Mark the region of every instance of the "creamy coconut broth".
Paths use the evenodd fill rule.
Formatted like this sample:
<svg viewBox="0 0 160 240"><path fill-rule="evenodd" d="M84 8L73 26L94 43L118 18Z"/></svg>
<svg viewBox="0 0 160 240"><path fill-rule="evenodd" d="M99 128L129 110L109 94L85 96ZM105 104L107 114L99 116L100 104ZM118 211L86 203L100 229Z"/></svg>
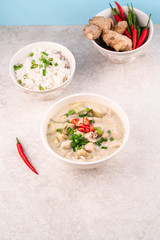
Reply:
<svg viewBox="0 0 160 240"><path fill-rule="evenodd" d="M54 114L50 121L48 125L47 132L47 136L48 142L51 148L58 154L68 159L75 161L92 161L99 160L110 155L116 151L121 145L123 141L124 133L124 128L122 123L118 115L114 112L105 106L96 103L86 102L76 103L70 104L62 108Z"/></svg>

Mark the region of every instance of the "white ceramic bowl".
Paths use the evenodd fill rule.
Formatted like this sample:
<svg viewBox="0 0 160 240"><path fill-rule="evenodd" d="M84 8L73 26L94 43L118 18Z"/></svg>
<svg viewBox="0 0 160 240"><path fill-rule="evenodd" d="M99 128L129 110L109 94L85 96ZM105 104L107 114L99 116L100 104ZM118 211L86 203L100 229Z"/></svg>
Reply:
<svg viewBox="0 0 160 240"><path fill-rule="evenodd" d="M54 103L46 113L42 122L41 127L41 138L44 145L52 155L54 159L56 157L61 160L65 163L76 168L84 169L95 168L105 164L110 159L115 156L118 152L122 150L122 149L125 145L128 139L130 128L129 122L126 114L122 108L117 104L110 99L100 95L94 94L84 94L77 94L66 97ZM93 102L107 106L115 112L117 113L121 120L124 126L124 139L122 145L118 148L116 152L109 156L104 158L97 161L89 162L78 162L66 159L66 158L59 155L49 146L46 135L47 127L51 117L61 108L66 105L74 102L78 102L79 101L86 101Z"/></svg>
<svg viewBox="0 0 160 240"><path fill-rule="evenodd" d="M19 89L27 94L29 94L41 100L49 100L54 98L62 92L65 88L71 81L73 77L75 70L75 66L76 66L74 57L70 50L65 47L64 46L57 43L51 42L37 42L27 45L19 50L19 51L15 53L10 62L9 69L10 74L11 78L16 85ZM71 70L71 74L69 78L64 83L57 87L53 88L49 90L42 91L38 90L32 90L24 87L20 85L17 81L15 76L15 72L13 68L13 65L17 65L17 62L21 62L21 60L28 56L35 48L37 48L40 47L51 48L58 51L61 51L63 55L67 58L70 64Z"/></svg>
<svg viewBox="0 0 160 240"><path fill-rule="evenodd" d="M149 32L148 37L145 43L140 47L134 50L125 52L116 52L105 49L100 46L93 40L92 41L93 44L96 49L110 61L116 63L124 63L129 62L136 59L138 57L139 57L148 45L150 42L153 35L154 29L152 21L150 21L149 28ZM135 8L134 7L134 11L137 17L137 21L139 26L146 26L148 20L148 16L143 12ZM114 19L111 8L107 8L109 9L106 9L97 14L96 16L103 16L106 18L112 17ZM128 14L128 8L126 7L122 7L126 17ZM116 7L116 9L118 13L118 9ZM115 23L115 20L114 21Z"/></svg>

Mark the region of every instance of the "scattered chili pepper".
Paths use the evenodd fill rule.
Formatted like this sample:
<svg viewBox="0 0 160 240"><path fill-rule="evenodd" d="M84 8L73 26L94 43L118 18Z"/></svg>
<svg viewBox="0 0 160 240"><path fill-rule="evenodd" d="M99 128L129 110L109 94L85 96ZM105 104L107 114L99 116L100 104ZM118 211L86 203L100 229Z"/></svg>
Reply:
<svg viewBox="0 0 160 240"><path fill-rule="evenodd" d="M78 128L78 131L83 132L86 130L83 128Z"/></svg>
<svg viewBox="0 0 160 240"><path fill-rule="evenodd" d="M119 16L115 8L114 9L110 3L109 3L111 7L113 14L114 17L117 22L123 21L122 20ZM128 31L127 28L124 33L125 33L125 35L129 37L130 39L131 37L131 36Z"/></svg>
<svg viewBox="0 0 160 240"><path fill-rule="evenodd" d="M144 42L147 36L149 25L151 17L151 13L149 16L149 17L146 27L145 26L142 32L138 42L136 48L140 47Z"/></svg>
<svg viewBox="0 0 160 240"><path fill-rule="evenodd" d="M84 126L85 133L86 131L87 133L90 132L90 127L88 127Z"/></svg>
<svg viewBox="0 0 160 240"><path fill-rule="evenodd" d="M94 126L90 126L91 124L90 120L86 117L83 117L83 123L80 123L78 118L73 119L71 120L71 124L74 124L77 128L77 130L81 132L85 132L87 133L92 131L93 133L94 129L95 131ZM69 127L67 130L68 132Z"/></svg>
<svg viewBox="0 0 160 240"><path fill-rule="evenodd" d="M115 1L115 3L117 6L119 10L120 14L122 20L126 21L126 17L125 16L122 8L119 3Z"/></svg>
<svg viewBox="0 0 160 240"><path fill-rule="evenodd" d="M25 155L21 144L18 139L19 138L16 138L17 142L17 147L19 154L25 163L35 174L39 175L37 171L35 169L31 164Z"/></svg>
<svg viewBox="0 0 160 240"><path fill-rule="evenodd" d="M80 121L79 120L77 117L76 119L72 119L71 122L73 124L76 126L78 125L76 124Z"/></svg>
<svg viewBox="0 0 160 240"><path fill-rule="evenodd" d="M83 124L86 126L90 126L90 123L88 118L87 117L83 117Z"/></svg>
<svg viewBox="0 0 160 240"><path fill-rule="evenodd" d="M94 126L91 126L90 129L90 131L94 132Z"/></svg>

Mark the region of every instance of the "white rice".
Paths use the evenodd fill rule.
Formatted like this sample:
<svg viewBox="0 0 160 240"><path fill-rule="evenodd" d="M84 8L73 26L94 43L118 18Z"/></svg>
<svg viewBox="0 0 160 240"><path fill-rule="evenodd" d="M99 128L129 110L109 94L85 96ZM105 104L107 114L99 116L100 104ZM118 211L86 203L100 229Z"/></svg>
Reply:
<svg viewBox="0 0 160 240"><path fill-rule="evenodd" d="M33 90L40 90L40 88L43 90L47 90L56 87L60 86L61 84L67 80L71 73L69 62L62 54L61 52L54 51L53 49L43 48L38 48L33 51L32 50L33 56L29 56L24 59L25 60L16 64L18 65L23 64L23 67L15 71L16 78L18 82L20 81L22 86ZM41 55L43 55L45 59L53 58L53 61L49 61L53 64L51 65L53 66L47 65L46 70L46 76L43 76L43 69L45 69L44 65L42 61L40 61ZM35 59L35 64L39 64L37 68L31 69L33 59L34 61ZM48 56L47 56L41 53L44 52L48 54ZM43 65L43 68L38 67L41 65ZM55 66L55 63L57 64L59 65ZM26 75L25 77L23 76Z"/></svg>

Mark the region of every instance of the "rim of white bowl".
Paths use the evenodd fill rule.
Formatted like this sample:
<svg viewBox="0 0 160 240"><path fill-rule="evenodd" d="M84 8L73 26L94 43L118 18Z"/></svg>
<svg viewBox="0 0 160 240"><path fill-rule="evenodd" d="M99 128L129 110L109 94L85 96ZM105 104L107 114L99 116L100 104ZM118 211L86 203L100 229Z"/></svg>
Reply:
<svg viewBox="0 0 160 240"><path fill-rule="evenodd" d="M74 94L63 98L57 101L48 109L43 118L41 124L40 131L41 139L44 145L50 153L63 161L69 163L73 165L86 165L84 166L98 164L106 161L113 157L122 149L123 149L127 142L129 137L130 131L130 125L127 114L125 112L122 107L111 99L102 95L89 93L77 93L79 94ZM71 160L70 160L59 155L52 149L51 148L47 142L44 133L44 126L46 119L48 115L52 109L53 108L60 103L68 99L79 96L85 96L83 95L94 96L99 97L109 101L118 107L123 113L127 121L127 127L124 126L124 130L128 130L126 133L125 137L121 146L112 154L102 159L93 161L91 162L78 162Z"/></svg>
<svg viewBox="0 0 160 240"><path fill-rule="evenodd" d="M10 61L9 68L9 70L10 76L13 81L16 85L22 89L33 93L44 94L58 89L64 86L69 84L70 83L75 72L76 64L75 58L71 51L68 48L61 44L54 42L44 41L40 41L42 42L36 42L26 45L18 50L13 56ZM27 47L32 46L38 44L49 44L47 43L52 44L54 44L67 50L71 56L73 60L73 69L68 79L64 83L59 86L55 87L54 88L42 91L38 90L33 90L22 86L17 82L16 77L12 74L12 70L11 70L13 66L12 63L12 62L17 55Z"/></svg>
<svg viewBox="0 0 160 240"><path fill-rule="evenodd" d="M99 47L99 48L103 50L107 53L113 54L116 55L125 55L136 52L143 48L151 41L154 31L154 26L152 21L150 18L150 24L152 27L152 31L150 32L150 36L148 38L145 43L138 48L133 50L122 52L111 51L104 48L99 45L94 41L96 40L91 40L94 45ZM141 14L142 13L146 15L148 18L148 15L144 12L136 8L134 8L135 10ZM108 8L107 8L96 14L96 16L101 16L100 14L106 10L110 9ZM122 6L122 8L127 8L126 6Z"/></svg>

